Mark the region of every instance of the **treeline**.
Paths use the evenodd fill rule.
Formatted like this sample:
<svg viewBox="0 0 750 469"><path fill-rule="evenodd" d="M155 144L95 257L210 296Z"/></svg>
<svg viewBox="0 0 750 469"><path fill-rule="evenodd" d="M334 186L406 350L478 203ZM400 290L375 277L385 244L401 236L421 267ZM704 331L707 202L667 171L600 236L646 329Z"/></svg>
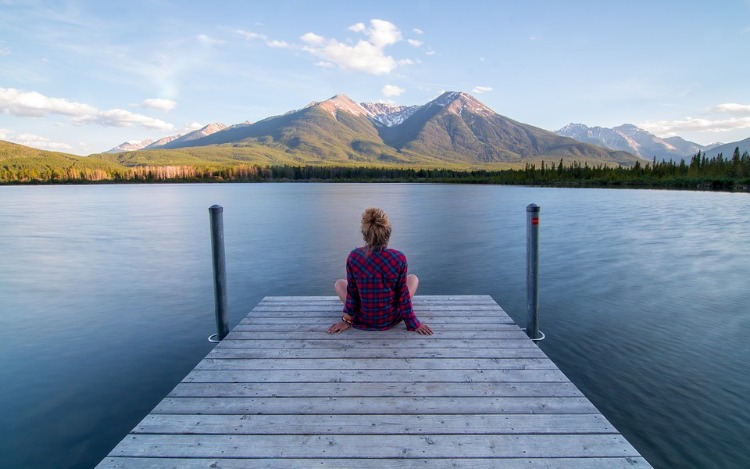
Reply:
<svg viewBox="0 0 750 469"><path fill-rule="evenodd" d="M738 147L731 158L724 158L721 154L710 159L700 152L687 161L638 163L631 167L581 164L576 162L566 164L562 159L557 163L528 164L522 169L490 170L424 169L400 167L373 167L258 165L191 166L187 165L163 166L149 165L112 168L93 168L72 166L62 169L47 167L41 169L18 166L0 166L0 183L79 183L130 182L137 183L160 182L252 182L277 181L384 182L482 183L495 184L577 186L606 187L653 187L747 191L750 186L750 156L747 151L740 155Z"/></svg>

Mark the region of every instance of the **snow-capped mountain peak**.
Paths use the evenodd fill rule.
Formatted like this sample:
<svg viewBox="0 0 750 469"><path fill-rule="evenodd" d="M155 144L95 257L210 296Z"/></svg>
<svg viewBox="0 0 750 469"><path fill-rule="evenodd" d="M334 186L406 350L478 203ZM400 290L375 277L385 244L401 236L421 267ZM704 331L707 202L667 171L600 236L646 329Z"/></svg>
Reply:
<svg viewBox="0 0 750 469"><path fill-rule="evenodd" d="M361 106L369 112L371 120L380 125L387 127L391 127L399 125L411 116L415 112L422 106L402 106L385 103L361 103Z"/></svg>
<svg viewBox="0 0 750 469"><path fill-rule="evenodd" d="M469 94L462 92L455 92L449 91L444 93L437 98L425 106L438 106L443 107L456 114L460 115L465 111L485 116L490 116L496 114L494 111Z"/></svg>
<svg viewBox="0 0 750 469"><path fill-rule="evenodd" d="M439 106L444 107L450 104L462 94L459 92L445 92L430 103Z"/></svg>

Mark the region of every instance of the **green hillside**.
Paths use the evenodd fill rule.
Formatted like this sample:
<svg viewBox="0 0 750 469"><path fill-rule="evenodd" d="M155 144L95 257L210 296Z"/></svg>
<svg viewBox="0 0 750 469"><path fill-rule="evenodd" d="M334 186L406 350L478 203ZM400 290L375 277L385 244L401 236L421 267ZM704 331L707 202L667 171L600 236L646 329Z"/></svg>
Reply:
<svg viewBox="0 0 750 469"><path fill-rule="evenodd" d="M84 157L59 152L45 151L0 140L0 182L24 181L75 180L98 180L109 179L107 177L123 167L118 163L101 159Z"/></svg>

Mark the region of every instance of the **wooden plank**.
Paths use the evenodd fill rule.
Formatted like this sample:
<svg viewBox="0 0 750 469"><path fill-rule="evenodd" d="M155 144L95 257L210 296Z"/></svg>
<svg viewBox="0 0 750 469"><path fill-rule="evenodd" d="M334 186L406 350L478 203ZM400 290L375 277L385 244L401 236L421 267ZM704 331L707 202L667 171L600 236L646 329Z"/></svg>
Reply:
<svg viewBox="0 0 750 469"><path fill-rule="evenodd" d="M275 325L282 326L289 325L316 326L320 329L327 329L330 324L340 321L342 315L341 311L326 313L311 313L307 312L291 313L287 312L277 313L271 313L268 315L248 316L239 323L245 325ZM518 327L510 318L499 316L486 316L474 315L470 316L454 315L435 315L431 313L417 314L419 321L433 326L438 325L447 325L460 330L481 330L487 327L497 327L503 329L513 329ZM397 330L403 330L401 325L397 325Z"/></svg>
<svg viewBox="0 0 750 469"><path fill-rule="evenodd" d="M558 434L562 432L574 434L616 434L617 430L599 414L524 414L512 415L490 414L455 415L380 415L367 419L360 415L230 415L184 415L150 414L132 432L143 434L226 434L265 435L335 434L380 435L386 428L389 435L428 434L472 434L476 435L499 434Z"/></svg>
<svg viewBox="0 0 750 469"><path fill-rule="evenodd" d="M196 366L195 370L270 370L287 369L310 370L349 370L353 369L364 370L474 370L543 369L558 369L551 360L539 358L523 359L450 359L440 360L419 358L415 359L399 358L379 358L368 360L362 363L359 359L351 358L333 358L323 359L318 357L306 359L288 358L283 360L273 359L226 359L206 358Z"/></svg>
<svg viewBox="0 0 750 469"><path fill-rule="evenodd" d="M251 317L258 316L270 316L274 313L285 313L289 312L300 313L323 313L340 314L343 310L343 306L341 302L336 303L328 303L308 304L302 303L288 304L270 304L257 307L252 310ZM506 313L497 305L487 305L483 304L471 305L427 304L412 306L417 313L431 313L451 315L454 314L467 316L475 313L485 316L500 316Z"/></svg>
<svg viewBox="0 0 750 469"><path fill-rule="evenodd" d="M255 382L281 382L306 384L313 383L337 382L344 383L417 382L467 383L476 382L563 382L568 380L560 370L552 369L465 370L302 370L296 369L266 370L258 369L256 370L194 370L182 381L187 382L232 382L236 383Z"/></svg>
<svg viewBox="0 0 750 469"><path fill-rule="evenodd" d="M317 459L313 458L297 459L230 459L172 458L168 460L150 458L128 457L107 457L99 467L126 469L148 469L168 467L178 469L200 469L211 468L234 469L246 469L250 467L261 469L293 469L319 467L330 469L398 469L418 468L445 469L465 468L470 469L553 469L637 469L650 467L643 457L612 458L504 458L480 458L384 459L380 458L356 459Z"/></svg>
<svg viewBox="0 0 750 469"><path fill-rule="evenodd" d="M425 358L440 359L474 358L505 359L516 358L520 359L533 358L547 358L537 346L527 346L515 348L432 348L410 349L405 350L396 348L389 349L360 347L355 349L343 347L329 348L263 348L251 341L227 341L222 348L216 348L208 354L207 358L250 358L261 359L272 358L279 359L286 358L290 359L297 358L338 358L344 356L354 359L392 358L415 359Z"/></svg>
<svg viewBox="0 0 750 469"><path fill-rule="evenodd" d="M638 457L639 455L622 436L609 434L592 434L582 440L580 435L485 435L481 438L471 435L378 435L377 439L368 435L161 435L130 434L112 452L113 456L141 457L146 456L183 458L188 457L207 458L219 455L232 458L377 458L462 458L549 457Z"/></svg>
<svg viewBox="0 0 750 469"><path fill-rule="evenodd" d="M333 397L379 397L383 396L400 397L522 397L583 397L582 393L570 382L491 383L369 383L365 386L353 386L349 383L317 383L313 386L290 386L286 383L193 383L181 382L173 389L168 397Z"/></svg>
<svg viewBox="0 0 750 469"><path fill-rule="evenodd" d="M413 298L413 303L417 304L433 302L452 302L461 305L477 303L484 304L494 304L499 306L490 295L418 295ZM309 303L313 304L317 302L340 302L337 296L333 295L327 296L268 296L263 298L259 303L259 305L271 303Z"/></svg>
<svg viewBox="0 0 750 469"><path fill-rule="evenodd" d="M260 328L241 325L236 326L231 333L231 340L327 340L332 340L327 330L330 324L326 323L323 327L312 327L308 330L286 331L281 330L273 331L264 330ZM528 340L528 336L519 329L500 329L494 330L489 327L482 330L455 330L455 328L439 327L433 324L431 328L435 334L426 340L462 339L466 340L483 339L497 340L502 339L511 339ZM403 346L404 338L424 340L426 338L417 334L408 334L405 338L402 330L392 330L386 331L369 331L349 330L344 332L347 340L351 337L360 340L379 340L396 336Z"/></svg>
<svg viewBox="0 0 750 469"><path fill-rule="evenodd" d="M428 338L413 333L406 344L403 338L382 339L374 336L345 340L328 339L325 335L323 339L315 340L255 340L248 336L242 336L238 333L230 332L222 343L222 347L233 348L262 348L266 349L275 348L290 349L297 348L342 350L371 349L371 354L375 357L379 356L376 351L385 351L389 349L399 350L408 355L416 349L438 349L471 347L496 349L511 348L532 348L536 347L528 338L475 340Z"/></svg>
<svg viewBox="0 0 750 469"><path fill-rule="evenodd" d="M575 414L598 413L596 409L586 398L574 397L425 397L403 397L381 396L374 398L350 397L255 398L179 398L167 397L158 404L153 413L174 414L313 414L321 415L334 414L372 415L385 414L484 414L491 413L514 414L529 414L552 413Z"/></svg>

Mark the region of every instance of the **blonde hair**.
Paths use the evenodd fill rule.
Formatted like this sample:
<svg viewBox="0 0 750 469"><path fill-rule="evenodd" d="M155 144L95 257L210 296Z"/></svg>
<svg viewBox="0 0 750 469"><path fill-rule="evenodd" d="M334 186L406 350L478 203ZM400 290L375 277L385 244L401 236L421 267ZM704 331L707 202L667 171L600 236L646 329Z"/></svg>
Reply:
<svg viewBox="0 0 750 469"><path fill-rule="evenodd" d="M382 209L376 208L368 208L362 213L361 227L361 231L365 242L370 249L379 249L387 247L391 233L391 224L387 215Z"/></svg>

